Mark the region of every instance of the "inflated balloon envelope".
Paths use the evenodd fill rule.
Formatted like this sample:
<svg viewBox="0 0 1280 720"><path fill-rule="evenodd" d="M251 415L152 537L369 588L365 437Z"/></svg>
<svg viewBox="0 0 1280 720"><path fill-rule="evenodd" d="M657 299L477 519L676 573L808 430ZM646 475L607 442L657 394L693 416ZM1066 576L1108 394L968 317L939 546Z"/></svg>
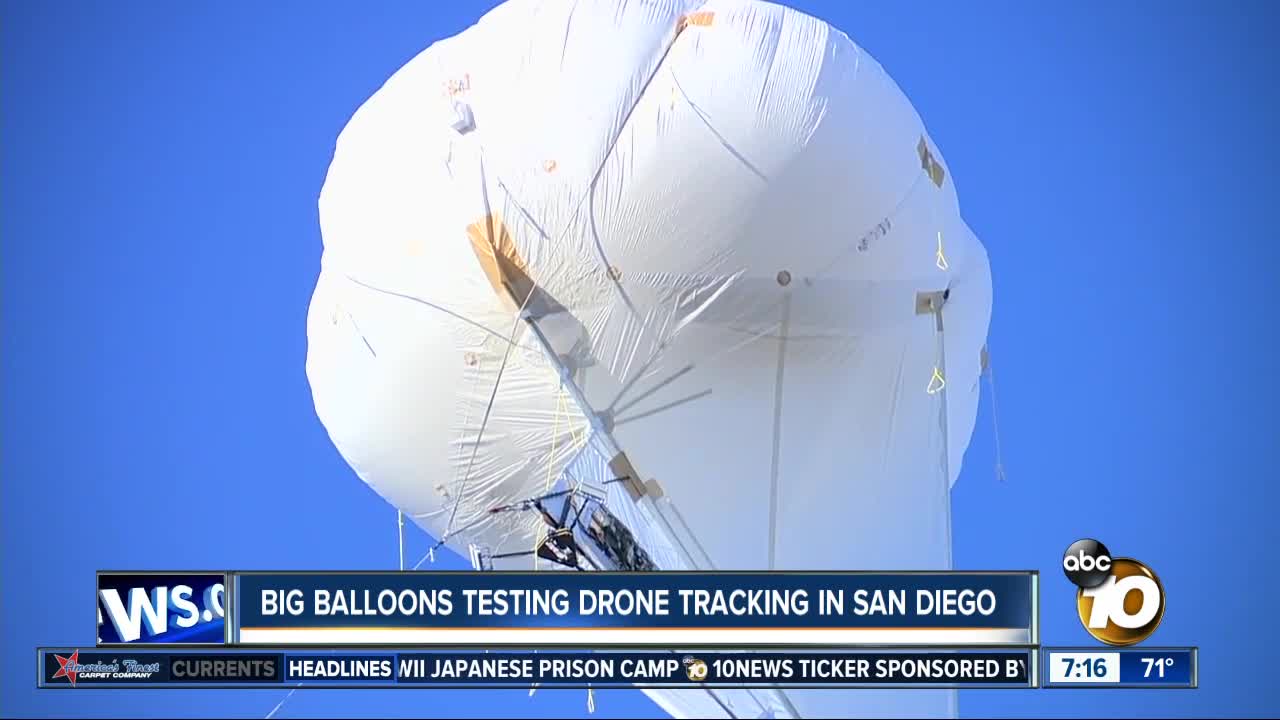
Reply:
<svg viewBox="0 0 1280 720"><path fill-rule="evenodd" d="M319 201L325 253L309 316L307 368L317 411L336 446L360 477L442 543L471 556L477 567L620 569L945 569L951 567L949 494L974 425L992 295L986 251L960 217L952 172L903 93L869 55L828 24L784 7L748 0L637 2L512 0L411 60L359 109L341 134ZM949 715L955 710L951 691L651 690L650 696L680 716Z"/></svg>

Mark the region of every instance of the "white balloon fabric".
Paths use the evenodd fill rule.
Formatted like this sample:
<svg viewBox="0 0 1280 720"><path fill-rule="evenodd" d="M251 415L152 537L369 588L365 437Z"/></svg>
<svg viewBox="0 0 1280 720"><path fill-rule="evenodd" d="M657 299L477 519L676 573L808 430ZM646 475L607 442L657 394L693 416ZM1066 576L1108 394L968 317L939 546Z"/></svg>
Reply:
<svg viewBox="0 0 1280 720"><path fill-rule="evenodd" d="M364 481L428 532L464 554L474 545L497 555L531 550L546 531L537 513L490 513L490 509L567 486L595 486L661 569L946 569L951 567L949 492L972 432L992 295L987 253L959 215L952 172L903 93L867 53L822 20L757 0L661 1L509 0L460 35L436 43L405 65L357 111L341 134L319 201L325 253L308 320L307 370L318 414L339 451ZM682 691L648 691L675 717L953 716L956 694L946 691ZM526 570L549 564L527 555L493 564Z"/></svg>

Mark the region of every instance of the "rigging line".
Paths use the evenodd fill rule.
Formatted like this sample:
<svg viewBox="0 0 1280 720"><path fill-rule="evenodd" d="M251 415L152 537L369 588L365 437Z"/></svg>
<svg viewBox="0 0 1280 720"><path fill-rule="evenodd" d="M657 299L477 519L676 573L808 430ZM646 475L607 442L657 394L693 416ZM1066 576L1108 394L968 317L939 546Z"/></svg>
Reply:
<svg viewBox="0 0 1280 720"><path fill-rule="evenodd" d="M621 400L634 386L638 382L645 377L651 367L657 362L666 346L665 340L657 349L626 382L621 388L610 403L606 410L612 412Z"/></svg>
<svg viewBox="0 0 1280 720"><path fill-rule="evenodd" d="M738 342L726 348L720 349L695 363L690 363L653 387L646 390L623 406L615 408L615 415L619 415L635 406L679 377L696 368L699 363L709 363L738 350L761 338L769 336L781 326L780 322L757 332L752 333ZM677 404L701 397L711 392L710 388L701 392L628 419L638 419L670 408ZM627 388L623 389L615 399L611 409L621 399ZM730 329L736 332L749 333L745 330ZM659 355L655 355L649 362L655 361ZM659 353L664 349L665 345L659 348ZM639 373L632 382L640 378ZM617 420L615 424L620 424L623 420Z"/></svg>
<svg viewBox="0 0 1280 720"><path fill-rule="evenodd" d="M405 562L404 549L404 518L402 509L397 509L398 540L399 570L404 571Z"/></svg>
<svg viewBox="0 0 1280 720"><path fill-rule="evenodd" d="M639 381L646 378L649 370L662 356L676 338L677 334L690 322L703 313L744 271L739 271L732 276L693 312L683 318L672 333L663 339L659 345L651 355L618 392L605 411L617 415L627 411L696 367L698 363L689 363L655 385L623 405L619 406L626 394L633 390ZM709 362L738 349L752 341L772 332L771 328L752 335L742 342L717 351L697 362ZM647 328L647 324L641 328L641 336Z"/></svg>
<svg viewBox="0 0 1280 720"><path fill-rule="evenodd" d="M739 717L718 697L712 688L700 683L698 688L705 691L726 713L730 718L735 719ZM765 704L760 702L751 692L751 688L745 688L752 699L760 706L761 710L767 710ZM685 654L681 651L675 650L668 650L669 654L680 655Z"/></svg>
<svg viewBox="0 0 1280 720"><path fill-rule="evenodd" d="M587 506L587 502L585 499L578 507L571 525L569 526L571 530L577 527L581 519L581 517Z"/></svg>
<svg viewBox="0 0 1280 720"><path fill-rule="evenodd" d="M431 546L427 551L413 567L412 570L418 570L422 563L430 559L433 563L435 562L434 553L435 549L439 548L445 544L447 540L441 539ZM458 529L455 533L463 533L485 522L488 518L488 514L486 513ZM428 517L435 514L435 512L413 516L416 517Z"/></svg>
<svg viewBox="0 0 1280 720"><path fill-rule="evenodd" d="M931 388L935 379L940 382L933 392L939 395L939 424L942 437L942 492L944 503L946 549L946 568L953 568L954 556L952 544L952 511L949 422L949 394L947 390L945 376L947 372L945 346L944 311L949 292L951 274L949 265L943 253L943 229L938 210L939 195L934 191L930 205L931 219L937 234L936 267L947 275L947 290L935 295L932 301L936 321L935 328L937 351L937 360L930 383Z"/></svg>
<svg viewBox="0 0 1280 720"><path fill-rule="evenodd" d="M692 401L697 400L712 394L714 389L708 388L704 390L667 403L658 407L624 418L617 418L614 422L615 427L631 422L649 417L674 408Z"/></svg>
<svg viewBox="0 0 1280 720"><path fill-rule="evenodd" d="M547 470L544 488L544 493L550 493L553 469L556 463L556 450L558 446L560 420L562 413L566 417L569 413L566 396L563 386L563 379L557 389L557 399L553 432L553 437L550 454L547 461ZM535 571L539 569L537 550L539 546L538 532L534 532L533 567ZM576 442L576 432L573 437L573 441Z"/></svg>
<svg viewBox="0 0 1280 720"><path fill-rule="evenodd" d="M942 167L932 155L926 135L922 135L917 148L920 155L923 175L929 177L940 191L943 187L945 172ZM944 228L938 218L938 203L937 196L935 192L934 199L930 206L933 225L935 229L937 241L935 255L935 266L940 270L946 273L950 269L949 264L945 255L943 238Z"/></svg>
<svg viewBox="0 0 1280 720"><path fill-rule="evenodd" d="M411 301L445 313L457 319L467 323L487 333L496 338L510 342L514 341L510 338L506 338L496 331L486 326L439 305L412 295L382 288L366 283L350 275L343 275L352 283L369 290L390 296Z"/></svg>
<svg viewBox="0 0 1280 720"><path fill-rule="evenodd" d="M940 396L939 422L942 438L942 473L943 477L942 490L945 507L945 530L947 541L947 569L953 566L951 502L950 443L949 430L949 414L948 393L944 382L935 393ZM945 338L943 318L944 303L933 307L936 319L935 330L937 349L937 365L935 369L935 376L946 371Z"/></svg>
<svg viewBox="0 0 1280 720"><path fill-rule="evenodd" d="M704 687L709 696L724 710L730 719L735 720L739 718L717 694L711 687ZM765 709L762 704L761 710Z"/></svg>
<svg viewBox="0 0 1280 720"><path fill-rule="evenodd" d="M427 560L431 553L429 552L423 555L420 559L412 568L412 570L418 570L425 561Z"/></svg>
<svg viewBox="0 0 1280 720"><path fill-rule="evenodd" d="M271 720L275 715L293 696L298 688L302 686L300 682L298 685L290 689L286 695L272 709L265 717L265 720Z"/></svg>
<svg viewBox="0 0 1280 720"><path fill-rule="evenodd" d="M701 555L701 563L706 566L702 568L697 567L698 563L694 561L692 569L717 570L716 566L709 555L680 512L677 506L673 503L668 503L666 507L680 524L686 535ZM689 553L678 536L673 533L672 538L673 543L678 546L693 560L692 553Z"/></svg>
<svg viewBox="0 0 1280 720"><path fill-rule="evenodd" d="M935 229L936 237L935 265L938 270L945 272L949 271L950 267L945 255L944 250L943 232L944 228L939 218L937 194L935 192L933 202L930 203L930 211L932 223Z"/></svg>
<svg viewBox="0 0 1280 720"><path fill-rule="evenodd" d="M459 435L456 441L457 448L465 448L465 439L471 418L472 403L469 400L463 403L464 408L463 421L458 430ZM472 380L466 396L468 398L473 397L476 387L479 383L481 373L477 371L471 373ZM456 484L462 467L459 464L454 470L450 485ZM480 361L477 358L475 362L478 365Z"/></svg>
<svg viewBox="0 0 1280 720"><path fill-rule="evenodd" d="M519 552L503 553L491 554L488 556L488 560L503 559L514 557L522 557L530 554L531 551L517 551Z"/></svg>
<svg viewBox="0 0 1280 720"><path fill-rule="evenodd" d="M773 684L765 688L760 688L774 694L774 698L784 706L784 710L790 714L792 718L798 720L802 717L789 698L778 684ZM760 707L762 711L768 712L771 704L767 704L761 701L756 695L754 690L750 688L744 688L748 696Z"/></svg>
<svg viewBox="0 0 1280 720"><path fill-rule="evenodd" d="M512 348L515 347L514 336L519 327L520 315L524 309L523 305L516 316L512 329L510 341L505 352L485 409L469 461L459 490L459 494L451 511L445 532L440 540L439 545L445 543L451 534L451 529L461 503L465 496L466 489L492 410L500 384L509 360ZM525 301L526 305L532 294L531 291Z"/></svg>
<svg viewBox="0 0 1280 720"><path fill-rule="evenodd" d="M621 448L608 429L604 428L600 418L571 377L562 374L564 384L574 402L582 413L590 420L592 427L591 438L599 438L602 453L611 458L621 453ZM648 507L639 499L632 499L639 513L649 521L660 523L659 532L664 532L687 563L696 567L697 563L661 508L650 498ZM558 358L554 350L538 325L532 318L525 318L531 331L547 356L549 362L563 370L563 364ZM670 500L666 499L667 506L674 507Z"/></svg>
<svg viewBox="0 0 1280 720"><path fill-rule="evenodd" d="M476 456L480 454L480 443L484 441L484 430L489 427L489 415L493 413L493 403L498 400L498 387L502 382L502 375L507 373L507 362L511 357L511 348L516 346L513 342L502 355L502 363L498 369L498 377L494 378L493 387L489 392L489 403L485 404L484 415L480 420L480 430L476 434L476 441L471 447L471 459L467 461L467 468L466 473L462 475L462 482L458 492L458 499L453 501L453 510L449 511L449 520L444 529L444 535L438 543L442 544L448 540L453 528L453 521L458 515L458 510L467 494L467 484L471 479L471 470L475 468ZM515 338L516 330L520 325L516 324L511 329L512 338ZM520 323L520 316L517 315L516 323Z"/></svg>
<svg viewBox="0 0 1280 720"><path fill-rule="evenodd" d="M621 412L616 407L622 399L638 382L646 377L649 370L660 359L674 337L668 337L662 341L650 356L644 362L639 369L635 371L618 392L607 407L605 412ZM639 337L643 337L648 324L640 328ZM688 365L685 370L691 369L693 365Z"/></svg>
<svg viewBox="0 0 1280 720"><path fill-rule="evenodd" d="M952 535L951 500L950 444L949 429L949 412L948 393L945 388L940 391L940 427L942 435L942 448L943 492L946 508L946 535L948 539L947 548L947 569L952 568L952 551L950 539ZM945 344L943 333L939 330L938 337L940 363L945 369ZM939 310L939 322L941 322L941 310Z"/></svg>
<svg viewBox="0 0 1280 720"><path fill-rule="evenodd" d="M997 401L994 374L994 366L988 358L987 376L991 397L991 412L996 459L995 471L998 480L1002 482L1006 480L1003 461L998 420Z"/></svg>
<svg viewBox="0 0 1280 720"><path fill-rule="evenodd" d="M684 100L704 126L716 139L723 149L743 166L756 178L766 185L770 182L769 177L754 163L740 151L717 129L709 116L687 93L680 82L673 69L670 73L674 89L678 91ZM762 84L761 91L763 92L767 86L768 82L766 79L766 84ZM774 44L774 52L777 53L777 44Z"/></svg>
<svg viewBox="0 0 1280 720"><path fill-rule="evenodd" d="M572 424L571 439L573 449L572 454L575 459L581 453L589 438L589 431L575 423ZM575 480L575 490L581 487L583 480L581 477L574 478L566 469L566 473ZM569 406L569 399L565 393L566 414L571 414Z"/></svg>
<svg viewBox="0 0 1280 720"><path fill-rule="evenodd" d="M280 711L291 699L295 695L296 691L302 687L304 683L301 681L294 685L276 705L265 715L265 720L272 720L276 713ZM342 651L335 649L329 649L325 650L317 650L314 652L323 652L329 654L335 654Z"/></svg>
<svg viewBox="0 0 1280 720"><path fill-rule="evenodd" d="M671 51L684 29L683 25L679 25L655 63L651 72L639 89L617 127L617 132L613 135L589 184L586 192L579 200L570 217L570 224L581 211L583 203L588 203L588 217L591 228L592 239L600 261L603 267L609 269L610 265L595 225L594 199L596 186L622 135L628 127L633 114L664 65ZM639 314L619 280L611 273L607 273L632 315L638 318Z"/></svg>
<svg viewBox="0 0 1280 720"><path fill-rule="evenodd" d="M552 469L556 462L556 449L559 439L559 419L563 413L572 429L570 438L573 445L572 455L576 455L579 436L577 428L572 426L572 419L568 418L568 398L564 390L564 383L562 379L556 390L556 426L553 430L552 445L552 453L547 461L547 483L543 489L544 494L552 491ZM538 533L534 533L534 570L538 570ZM556 493L558 495L575 492L583 485L580 478L571 491ZM570 503L570 497L563 502ZM547 500L547 496L543 496L543 500ZM568 475L567 468L564 472Z"/></svg>
<svg viewBox="0 0 1280 720"><path fill-rule="evenodd" d="M436 546L443 545L451 535L451 529L461 503L465 496L465 492L496 398L497 392L509 361L512 349L516 346L515 337L524 318L525 311L534 294L541 288L536 280L532 280L532 285L527 291L526 295L514 316L506 347L479 429L461 486L444 533ZM482 189L487 207L488 204L488 193L485 185L483 157L481 157L480 165Z"/></svg>
<svg viewBox="0 0 1280 720"><path fill-rule="evenodd" d="M345 315L352 326L356 333L361 339L371 355L375 358L378 356L376 352L367 338L361 330L352 313L344 308Z"/></svg>
<svg viewBox="0 0 1280 720"><path fill-rule="evenodd" d="M787 334L790 320L791 294L787 293L783 300L779 333L777 363L773 404L772 453L770 484L768 570L775 570L777 530L777 520L779 497L779 481L781 438L781 423L783 392L787 346Z"/></svg>
<svg viewBox="0 0 1280 720"><path fill-rule="evenodd" d="M553 436L549 455L547 463L547 469L543 493L550 493L552 478L552 473L555 462L556 452L558 445L558 440L561 415L568 412L566 404L562 384L557 390L557 398L553 429Z"/></svg>
<svg viewBox="0 0 1280 720"><path fill-rule="evenodd" d="M922 179L928 176L918 172L916 179L912 182L896 204L883 218L894 218L902 210L911 198ZM829 263L824 267L812 274L811 279L816 280L825 276L834 268L835 268L843 257L859 245L856 240L848 246L838 251ZM859 240L875 230L879 223L877 223L859 236Z"/></svg>
<svg viewBox="0 0 1280 720"><path fill-rule="evenodd" d="M791 699L783 688L777 684L773 686L777 692L777 696L784 706L784 710L793 718L797 720L803 717Z"/></svg>
<svg viewBox="0 0 1280 720"><path fill-rule="evenodd" d="M584 478L569 472L566 467L565 474L568 480L572 481L572 488L574 493L578 492L582 487L584 483ZM585 442L585 435L581 444L576 433L573 439L574 446L573 457L576 459L581 452Z"/></svg>
<svg viewBox="0 0 1280 720"><path fill-rule="evenodd" d="M608 405L606 411L619 413L624 411L671 381L674 377L661 381L658 386L650 389L624 407L616 407L639 381L648 377L648 371L662 356L683 329L698 317L718 299L728 287L745 272L740 270L722 282L718 288L693 311L682 317L677 323L675 329L668 333L666 329L679 307L672 308L671 312L665 315L662 329L657 334L662 338L657 347L643 363L639 369L633 373ZM640 328L639 337L643 337L650 324L647 320ZM692 369L694 364L690 363L677 373L676 377Z"/></svg>
<svg viewBox="0 0 1280 720"><path fill-rule="evenodd" d="M690 363L661 381L656 385L644 391L628 402L613 409L614 414L622 414L629 410L647 398L665 387L690 371L694 369L694 364ZM617 399L621 399L623 393L620 393Z"/></svg>
<svg viewBox="0 0 1280 720"><path fill-rule="evenodd" d="M303 682L300 681L289 690L285 695L265 716L265 720L272 720L277 712L279 712L290 700L295 694L297 690L303 686ZM317 650L316 652L324 652L330 654L335 654L341 651L334 649L321 651Z"/></svg>

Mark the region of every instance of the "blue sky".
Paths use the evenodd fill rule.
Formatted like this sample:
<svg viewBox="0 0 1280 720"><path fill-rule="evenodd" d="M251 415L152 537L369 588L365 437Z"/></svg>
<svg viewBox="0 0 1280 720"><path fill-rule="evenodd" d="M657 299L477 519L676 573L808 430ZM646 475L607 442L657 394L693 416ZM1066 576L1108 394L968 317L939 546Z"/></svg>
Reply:
<svg viewBox="0 0 1280 720"><path fill-rule="evenodd" d="M85 2L0 2L0 624L0 713L6 715L263 716L282 698L279 692L36 692L29 674L35 645L90 643L93 570L188 567L384 569L395 563L395 512L351 475L314 417L304 373L306 309L321 255L316 200L336 137L350 115L390 74L432 41L465 29L490 4L462 2ZM1076 645L1088 640L1073 615L1071 588L1055 567L1069 542L1089 535L1156 568L1169 596L1164 624L1151 641L1203 647L1199 691L965 691L959 700L963 716L1163 716L1280 713L1280 695L1263 654L1276 638L1271 611L1277 442L1276 301L1278 184L1276 9L1268 2L978 2L793 2L840 27L877 58L910 96L948 160L967 220L987 244L993 266L995 307L991 337L1007 483L995 480L991 405L986 400L954 500L955 559L958 567L1041 569L1044 642ZM587 711L583 692L298 692L279 715L581 716ZM637 691L610 691L599 695L597 717L658 714ZM462 567L456 556L442 557L436 567Z"/></svg>

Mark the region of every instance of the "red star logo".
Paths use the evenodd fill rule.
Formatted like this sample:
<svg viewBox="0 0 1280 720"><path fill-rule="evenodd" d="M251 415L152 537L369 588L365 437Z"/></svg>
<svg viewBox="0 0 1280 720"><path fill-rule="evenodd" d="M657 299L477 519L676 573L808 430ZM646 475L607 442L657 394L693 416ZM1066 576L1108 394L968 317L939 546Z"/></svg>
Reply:
<svg viewBox="0 0 1280 720"><path fill-rule="evenodd" d="M68 678L72 686L75 685L77 673L76 667L79 665L78 658L79 651L75 650L69 658L54 654L55 658L60 665L60 669L53 674L52 679L63 677Z"/></svg>

